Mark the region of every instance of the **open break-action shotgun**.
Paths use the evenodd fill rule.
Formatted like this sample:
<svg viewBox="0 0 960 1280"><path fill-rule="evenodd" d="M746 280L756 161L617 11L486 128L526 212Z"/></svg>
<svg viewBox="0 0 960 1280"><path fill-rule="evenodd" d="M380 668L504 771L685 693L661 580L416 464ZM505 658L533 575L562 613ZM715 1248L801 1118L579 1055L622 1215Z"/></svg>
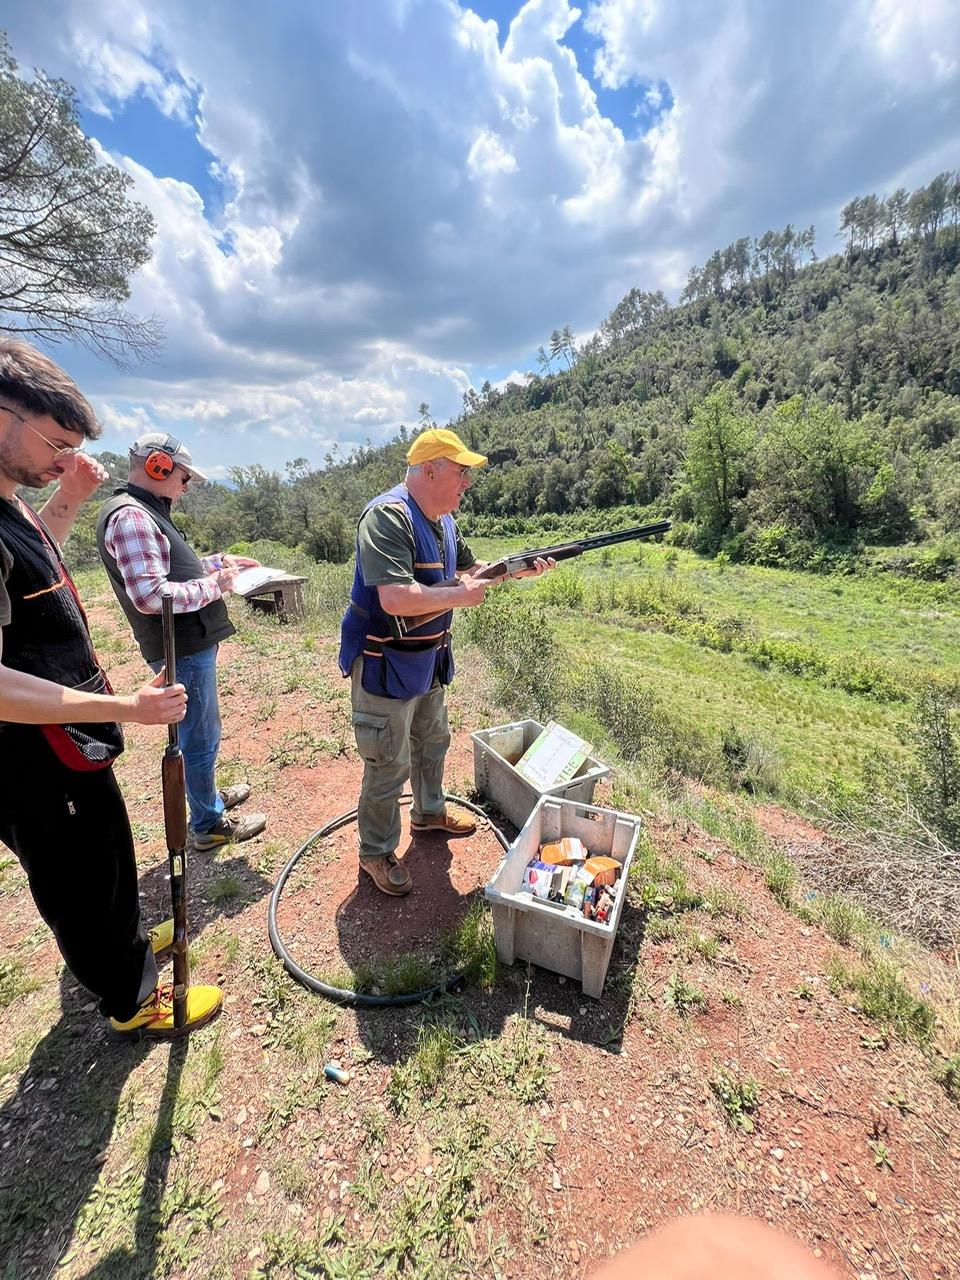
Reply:
<svg viewBox="0 0 960 1280"><path fill-rule="evenodd" d="M538 559L559 561L576 557L592 550L666 533L671 529L671 520L664 519L659 521L614 532L594 535L554 546L528 550L505 556L489 564L472 576L477 578L494 580L509 577L526 569L533 568ZM399 638L410 630L420 627L448 611L439 610L428 614L397 618ZM457 578L436 584L444 587L456 585Z"/></svg>
<svg viewBox="0 0 960 1280"><path fill-rule="evenodd" d="M190 984L186 895L187 865L187 813L183 754L179 744L179 732L177 723L169 723L168 728L168 743L162 761L162 787L165 834L168 851L174 932L172 949L173 971L173 1018L175 1031L183 1030L187 1020L187 1000ZM165 686L176 684L176 666L173 603L171 595L164 595L162 602L162 617L165 675Z"/></svg>

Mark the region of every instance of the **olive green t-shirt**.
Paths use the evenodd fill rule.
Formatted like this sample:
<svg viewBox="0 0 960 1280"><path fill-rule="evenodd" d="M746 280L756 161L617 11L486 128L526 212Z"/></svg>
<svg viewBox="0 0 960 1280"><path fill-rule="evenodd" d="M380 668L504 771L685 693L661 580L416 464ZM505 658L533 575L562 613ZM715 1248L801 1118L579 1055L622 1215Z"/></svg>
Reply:
<svg viewBox="0 0 960 1280"><path fill-rule="evenodd" d="M363 515L358 526L358 548L364 583L369 587L387 584L408 584L414 582L415 542L412 523L405 509L399 506L385 504L373 508ZM456 533L456 570L461 573L476 563L476 559L457 528ZM443 561L443 533L441 520L429 521L437 538L439 560Z"/></svg>

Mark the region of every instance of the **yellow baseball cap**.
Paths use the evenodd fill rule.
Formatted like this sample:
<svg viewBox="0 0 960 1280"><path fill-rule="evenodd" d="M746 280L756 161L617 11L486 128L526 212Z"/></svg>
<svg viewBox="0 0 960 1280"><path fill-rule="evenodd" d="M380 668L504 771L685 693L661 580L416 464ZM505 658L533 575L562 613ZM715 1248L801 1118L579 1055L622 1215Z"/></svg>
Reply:
<svg viewBox="0 0 960 1280"><path fill-rule="evenodd" d="M408 464L412 466L440 458L448 459L458 464L468 466L482 466L487 464L488 458L469 450L463 442L453 431L443 428L430 428L418 435L411 445L406 455Z"/></svg>

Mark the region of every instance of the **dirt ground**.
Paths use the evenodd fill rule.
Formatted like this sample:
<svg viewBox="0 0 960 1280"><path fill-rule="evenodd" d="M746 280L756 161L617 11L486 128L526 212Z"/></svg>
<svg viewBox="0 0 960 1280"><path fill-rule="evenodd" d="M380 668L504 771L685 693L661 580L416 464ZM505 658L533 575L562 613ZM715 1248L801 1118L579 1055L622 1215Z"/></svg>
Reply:
<svg viewBox="0 0 960 1280"><path fill-rule="evenodd" d="M1 1276L430 1276L577 1277L672 1217L700 1210L734 1211L770 1221L850 1277L960 1277L960 1110L937 1084L920 1049L878 1032L826 979L830 956L845 949L777 904L759 872L695 826L647 815L647 832L660 856L677 860L706 903L655 929L641 901L628 900L603 999L586 999L576 983L524 965L502 972L489 990L468 987L425 1008L344 1010L298 988L275 961L267 937L267 906L276 874L312 832L355 804L361 774L331 638L250 618L220 653L223 782L248 777L270 824L262 838L190 863L194 980L222 983L226 1009L216 1024L175 1048L112 1043L86 994L66 975L13 862L0 878L4 1008L0 1045L0 1264ZM407 900L386 900L358 875L354 827L347 826L310 847L280 903L279 926L297 962L340 983L362 964L409 951L436 958L440 933L461 920L500 859L500 847L487 823L468 841L407 833L401 843L417 887ZM138 841L145 915L152 921L166 914L165 850L157 786L164 734L135 727L119 773ZM452 696L448 790L472 793L471 730L502 719L462 668ZM110 600L99 598L90 613L115 688L132 689L143 674ZM713 1088L722 1071L758 1086L758 1104L738 1129ZM768 806L762 825L786 845L821 833ZM353 1074L346 1087L324 1080L322 1066L334 1058Z"/></svg>

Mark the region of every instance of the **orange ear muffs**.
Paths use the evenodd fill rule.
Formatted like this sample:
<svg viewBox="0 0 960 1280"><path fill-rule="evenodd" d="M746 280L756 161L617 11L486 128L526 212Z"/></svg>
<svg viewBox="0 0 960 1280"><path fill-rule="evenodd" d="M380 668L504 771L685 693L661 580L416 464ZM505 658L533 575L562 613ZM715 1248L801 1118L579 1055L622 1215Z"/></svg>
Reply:
<svg viewBox="0 0 960 1280"><path fill-rule="evenodd" d="M159 449L151 452L144 460L143 464L144 470L148 476L156 480L164 480L172 474L175 464L169 453Z"/></svg>

